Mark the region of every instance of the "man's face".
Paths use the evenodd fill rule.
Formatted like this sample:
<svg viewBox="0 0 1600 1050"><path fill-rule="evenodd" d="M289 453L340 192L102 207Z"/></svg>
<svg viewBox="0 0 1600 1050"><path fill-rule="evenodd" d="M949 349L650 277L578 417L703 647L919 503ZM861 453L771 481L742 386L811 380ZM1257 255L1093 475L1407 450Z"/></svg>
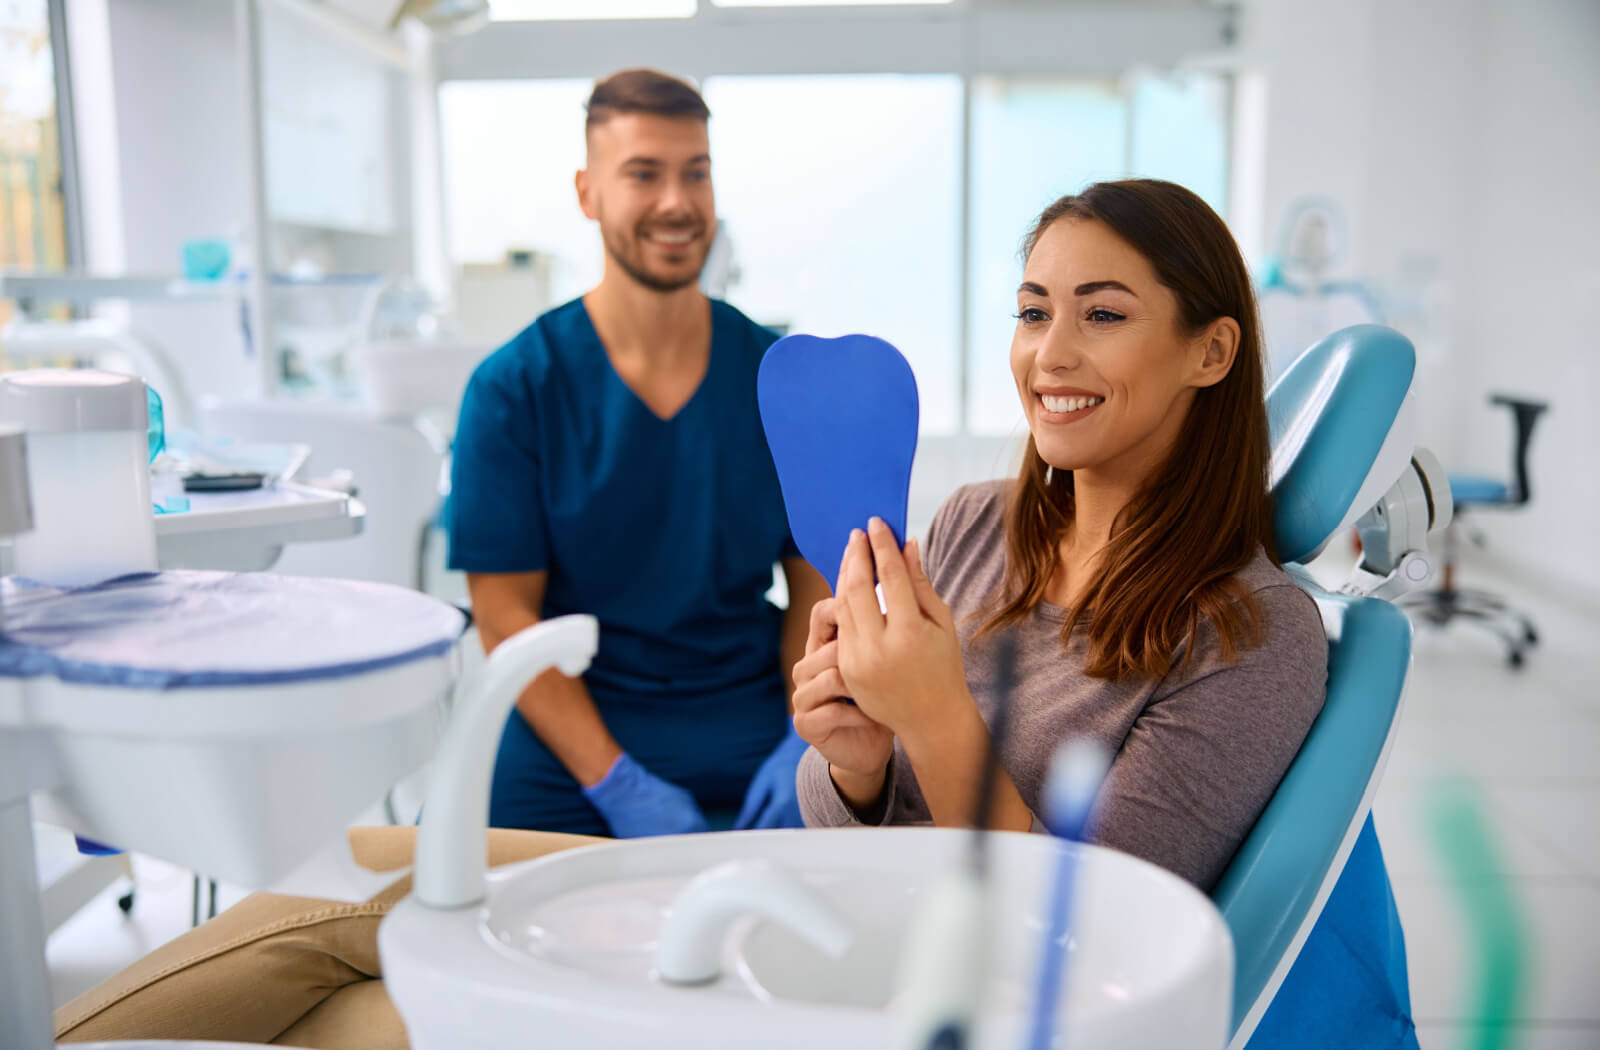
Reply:
<svg viewBox="0 0 1600 1050"><path fill-rule="evenodd" d="M576 183L584 215L598 222L607 255L641 286L669 293L698 282L715 230L715 205L711 179L708 136L706 122L691 118L666 118L648 114L626 113L615 116L589 131L587 168L578 173Z"/></svg>

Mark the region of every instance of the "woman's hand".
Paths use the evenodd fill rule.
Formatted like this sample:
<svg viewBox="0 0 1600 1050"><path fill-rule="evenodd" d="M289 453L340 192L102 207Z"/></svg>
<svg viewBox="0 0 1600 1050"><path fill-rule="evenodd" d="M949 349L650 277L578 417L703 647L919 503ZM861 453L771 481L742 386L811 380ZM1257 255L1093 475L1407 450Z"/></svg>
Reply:
<svg viewBox="0 0 1600 1050"><path fill-rule="evenodd" d="M864 808L878 797L893 750L894 734L851 703L839 671L835 598L817 602L812 609L806 655L794 664L793 722L796 732L828 760L836 784L858 808Z"/></svg>
<svg viewBox="0 0 1600 1050"><path fill-rule="evenodd" d="M952 614L925 574L915 540L902 553L886 523L874 517L867 533L854 532L847 546L839 575L838 594L830 611L837 624L836 642L840 692L853 697L866 717L890 729L912 748L913 741L937 736L955 724L970 720L976 709L966 685L961 649ZM882 609L874 588L874 569L883 594Z"/></svg>

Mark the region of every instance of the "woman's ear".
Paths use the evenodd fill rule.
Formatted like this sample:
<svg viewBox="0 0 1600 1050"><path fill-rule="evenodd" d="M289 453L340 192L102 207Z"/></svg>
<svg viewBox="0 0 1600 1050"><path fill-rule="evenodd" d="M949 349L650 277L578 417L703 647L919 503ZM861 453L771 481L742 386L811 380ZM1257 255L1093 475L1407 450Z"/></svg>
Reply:
<svg viewBox="0 0 1600 1050"><path fill-rule="evenodd" d="M1236 359L1242 332L1237 321L1230 317L1222 317L1211 323L1195 343L1195 367L1191 377L1191 385L1197 387L1209 387L1221 382L1229 373Z"/></svg>

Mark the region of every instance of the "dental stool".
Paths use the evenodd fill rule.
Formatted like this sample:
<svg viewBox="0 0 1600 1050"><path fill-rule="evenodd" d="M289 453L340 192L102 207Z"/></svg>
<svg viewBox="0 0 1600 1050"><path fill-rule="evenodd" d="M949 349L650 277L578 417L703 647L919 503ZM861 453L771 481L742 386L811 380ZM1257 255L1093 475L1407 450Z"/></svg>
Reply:
<svg viewBox="0 0 1600 1050"><path fill-rule="evenodd" d="M1507 662L1513 669L1522 667L1527 650L1540 639L1530 618L1508 607L1503 598L1486 591L1456 588L1454 579L1459 542L1456 528L1449 529L1445 535L1443 572L1439 588L1412 596L1402 604L1427 623L1443 627L1459 617L1481 624L1501 637L1507 648ZM1528 464L1528 452L1534 428L1548 404L1494 394L1489 403L1510 409L1514 425L1513 476L1510 482L1484 476L1452 475L1450 479L1456 515L1478 508L1515 508L1525 506L1531 499Z"/></svg>
<svg viewBox="0 0 1600 1050"><path fill-rule="evenodd" d="M1302 355L1275 385L1267 398L1273 436L1272 470L1276 536L1280 557L1316 601L1322 613L1330 647L1326 703L1289 771L1212 894L1232 933L1236 950L1234 1035L1229 1048L1244 1047L1261 1025L1258 1046L1311 1045L1283 1037L1289 1021L1268 1011L1342 880L1388 889L1369 814L1395 731L1409 663L1412 631L1407 617L1389 601L1360 594L1385 591L1380 581L1426 578L1425 536L1448 520L1448 506L1434 507L1429 486L1444 489L1435 460L1414 445L1411 391L1416 359L1410 343L1391 329L1364 324L1338 332ZM1353 525L1362 533L1367 559L1341 594L1318 588L1297 565L1308 562ZM1392 1001L1364 1004L1391 1022L1400 1046L1410 1029L1408 993L1403 989ZM1389 956L1371 964L1398 983L1404 964L1395 918ZM1312 958L1298 979L1320 972L1325 959ZM1293 1023L1307 1022L1296 991Z"/></svg>

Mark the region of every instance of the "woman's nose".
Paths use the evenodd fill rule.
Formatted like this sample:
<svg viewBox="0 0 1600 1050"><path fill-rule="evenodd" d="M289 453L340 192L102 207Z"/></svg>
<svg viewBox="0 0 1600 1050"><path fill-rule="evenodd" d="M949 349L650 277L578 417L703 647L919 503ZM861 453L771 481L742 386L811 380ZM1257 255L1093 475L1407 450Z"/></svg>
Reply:
<svg viewBox="0 0 1600 1050"><path fill-rule="evenodd" d="M1069 371L1081 363L1082 355L1070 326L1062 325L1052 325L1045 335L1036 354L1036 363L1041 370L1046 372Z"/></svg>

